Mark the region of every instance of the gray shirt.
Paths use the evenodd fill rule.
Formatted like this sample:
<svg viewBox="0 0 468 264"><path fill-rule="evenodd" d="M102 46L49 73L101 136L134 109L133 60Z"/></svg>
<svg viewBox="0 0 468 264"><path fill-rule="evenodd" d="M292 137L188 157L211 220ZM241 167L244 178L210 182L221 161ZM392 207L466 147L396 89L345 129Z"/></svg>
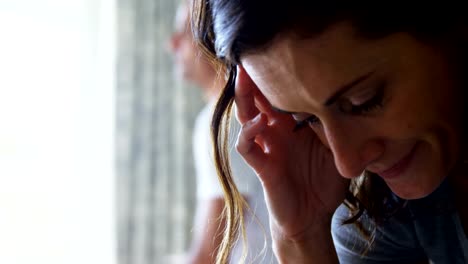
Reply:
<svg viewBox="0 0 468 264"><path fill-rule="evenodd" d="M380 263L397 263L401 264L426 262L437 264L449 264L468 263L468 240L453 202L452 193L449 184L445 181L430 195L421 199L406 201L404 207L395 215L377 226L374 240L370 249L367 239L362 236L360 232L354 224L343 225L342 222L349 217L349 209L342 204L336 211L332 222L332 234L340 263L357 263L361 264ZM360 220L366 230L373 230L374 224L364 212Z"/></svg>

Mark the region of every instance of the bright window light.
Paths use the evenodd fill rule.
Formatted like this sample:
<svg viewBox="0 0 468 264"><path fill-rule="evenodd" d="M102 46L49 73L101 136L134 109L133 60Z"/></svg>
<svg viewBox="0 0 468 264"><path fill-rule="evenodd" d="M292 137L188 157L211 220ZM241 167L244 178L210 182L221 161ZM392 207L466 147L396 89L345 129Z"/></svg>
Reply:
<svg viewBox="0 0 468 264"><path fill-rule="evenodd" d="M0 263L27 264L33 263L62 264L79 264L88 263L115 264L114 191L113 158L114 98L113 77L114 61L114 3L110 0L1 0L0 6Z"/></svg>

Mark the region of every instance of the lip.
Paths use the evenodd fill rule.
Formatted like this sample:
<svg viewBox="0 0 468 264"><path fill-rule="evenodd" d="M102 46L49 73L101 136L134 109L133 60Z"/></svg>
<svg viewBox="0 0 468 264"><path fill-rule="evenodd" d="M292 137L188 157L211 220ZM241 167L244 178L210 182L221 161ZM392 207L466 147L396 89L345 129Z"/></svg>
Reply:
<svg viewBox="0 0 468 264"><path fill-rule="evenodd" d="M390 179L395 178L402 174L409 166L413 158L416 147L415 145L410 152L410 153L404 157L390 168L383 171L377 172L376 173L380 176L385 179Z"/></svg>

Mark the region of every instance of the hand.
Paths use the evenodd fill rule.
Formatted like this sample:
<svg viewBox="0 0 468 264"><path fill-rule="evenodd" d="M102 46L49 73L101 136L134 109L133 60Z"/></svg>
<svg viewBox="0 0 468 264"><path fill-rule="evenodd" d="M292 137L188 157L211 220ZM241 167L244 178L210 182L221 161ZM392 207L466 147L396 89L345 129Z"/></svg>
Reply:
<svg viewBox="0 0 468 264"><path fill-rule="evenodd" d="M273 235L292 241L305 239L319 228L328 225L335 210L344 199L349 182L340 176L335 166L332 154L321 142L313 130L308 127L294 132L295 122L291 115L275 112L245 71L239 66L237 79L235 101L237 109L237 117L243 128L238 135L237 149L246 161L256 172L262 182L269 211ZM325 230L329 235L330 230Z"/></svg>

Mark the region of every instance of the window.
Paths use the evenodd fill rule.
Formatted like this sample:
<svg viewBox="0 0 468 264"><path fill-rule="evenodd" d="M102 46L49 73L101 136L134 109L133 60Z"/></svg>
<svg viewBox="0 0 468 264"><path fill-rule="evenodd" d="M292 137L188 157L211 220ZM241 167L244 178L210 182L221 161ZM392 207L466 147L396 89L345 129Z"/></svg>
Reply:
<svg viewBox="0 0 468 264"><path fill-rule="evenodd" d="M113 146L114 120L113 55L114 3L110 0L5 0L0 2L0 211L0 263L46 263L50 264L115 263Z"/></svg>

